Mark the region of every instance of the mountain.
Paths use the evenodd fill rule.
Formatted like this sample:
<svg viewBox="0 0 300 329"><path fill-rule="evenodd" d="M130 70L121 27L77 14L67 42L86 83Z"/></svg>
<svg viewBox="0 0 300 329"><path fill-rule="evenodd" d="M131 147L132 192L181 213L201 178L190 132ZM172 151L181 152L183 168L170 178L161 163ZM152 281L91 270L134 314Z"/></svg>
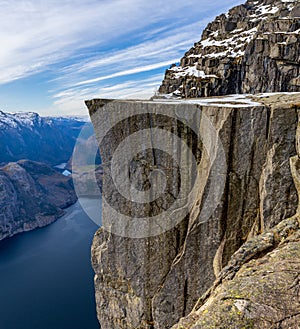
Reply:
<svg viewBox="0 0 300 329"><path fill-rule="evenodd" d="M245 4L232 8L228 13L220 15L211 23L204 30L200 41L196 43L182 58L179 66L174 64L166 72L165 77L159 89L160 93L187 98L241 93L286 92L300 91L300 4L298 0L259 0L255 1L249 0Z"/></svg>
<svg viewBox="0 0 300 329"><path fill-rule="evenodd" d="M45 164L27 160L21 160L21 161L10 163L0 168L0 240L18 233L31 230L35 228L45 226L53 222L64 214L64 209L76 202L77 198L73 186L72 179L61 174Z"/></svg>
<svg viewBox="0 0 300 329"><path fill-rule="evenodd" d="M76 118L42 117L35 113L30 112L28 113L21 112L13 114L7 113L0 111L0 163L5 163L17 161L23 159L29 159L34 161L43 162L52 166L68 162L72 154L76 140L82 128L87 123L81 118Z"/></svg>
<svg viewBox="0 0 300 329"><path fill-rule="evenodd" d="M82 117L42 117L32 112L26 113L22 112L11 114L0 111L0 236L0 240L18 233L47 225L51 223L64 214L63 209L75 203L77 198L74 188L72 177L65 177L62 173L71 175L72 163L76 163L76 169L82 175L74 174L81 187L80 192L89 195L89 191L84 187L88 184L89 176L86 172L91 171L95 164L101 162L100 157L96 155L97 145L93 136L94 132L92 124ZM76 142L81 148L81 152L77 152L75 160L73 156L73 152ZM98 169L99 182L101 183L101 173Z"/></svg>
<svg viewBox="0 0 300 329"><path fill-rule="evenodd" d="M201 329L221 328L226 329L276 329L297 329L300 322L299 296L300 250L300 116L299 69L299 1L258 0L249 1L216 18L203 32L202 40L186 53L179 66L173 66L168 70L159 91L163 94L148 101L131 100L115 101L99 99L86 101L99 143L103 162L102 203L102 227L95 235L92 248L92 262L95 273L95 291L98 318L102 329ZM252 93L247 95L222 95ZM220 96L204 98L199 96Z"/></svg>

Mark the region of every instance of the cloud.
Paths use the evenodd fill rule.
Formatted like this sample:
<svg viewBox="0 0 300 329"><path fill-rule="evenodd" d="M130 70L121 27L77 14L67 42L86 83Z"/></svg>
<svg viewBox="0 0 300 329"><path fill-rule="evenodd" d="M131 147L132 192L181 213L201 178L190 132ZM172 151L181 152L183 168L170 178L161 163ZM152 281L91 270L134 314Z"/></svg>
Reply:
<svg viewBox="0 0 300 329"><path fill-rule="evenodd" d="M110 84L100 87L95 86L86 88L81 88L75 87L61 92L54 95L54 107L60 111L68 115L74 114L74 113L83 115L87 113L87 110L84 104L84 100L90 99L95 97L95 95L101 95L102 98L117 99L127 99L131 98L140 99L149 99L157 89L161 81L161 74L156 74L156 75L146 78L138 80L128 80L123 83L119 83L111 85ZM50 109L46 109L41 113L46 113Z"/></svg>
<svg viewBox="0 0 300 329"><path fill-rule="evenodd" d="M154 69L150 65L158 65L165 62L164 66L166 67L175 61L177 62L182 55L184 51L194 43L195 39L199 38L199 33L208 20L204 20L183 27L165 31L157 35L146 41L142 40L138 42L133 46L125 47L121 50L108 51L105 53L101 53L74 64L66 66L60 71L60 76L56 79L67 84L76 83L76 78L78 85L86 76L95 75L100 74L109 78L113 74L126 70L134 69L138 66L148 66L150 70ZM102 77L99 81L103 81Z"/></svg>
<svg viewBox="0 0 300 329"><path fill-rule="evenodd" d="M163 69L160 74L155 75L155 83L151 85L139 77L133 76L147 71L149 75L156 74L155 70L161 68L165 69L171 64L178 61L185 50L191 46L196 38L199 38L200 26L206 25L206 20L171 30L167 29L150 40L116 51L111 51L79 62L63 67L60 72L59 76L55 79L62 91L55 94L56 104L60 103L56 98L62 98L61 104L66 104L64 97L72 95L72 97L95 97L95 96L119 98L133 97L138 98L149 98L159 86L163 78ZM124 77L128 82L121 84L116 82L118 77ZM89 84L88 93L81 93L80 89L84 88ZM109 89L115 91L112 93L108 93Z"/></svg>
<svg viewBox="0 0 300 329"><path fill-rule="evenodd" d="M164 67L170 64L170 62L174 62L178 60L176 59L172 60L169 60L165 62L156 63L154 64L150 64L145 66L141 66L126 70L122 71L119 71L110 75L100 77L92 79L79 82L74 85L76 86L88 84L89 84L109 79L117 77L125 76L134 74L144 72L150 71L159 68Z"/></svg>
<svg viewBox="0 0 300 329"><path fill-rule="evenodd" d="M134 11L134 1L128 1L124 8L124 1L61 1L24 1L7 1L1 5L0 16L0 41L3 46L0 55L1 71L0 82L6 82L33 74L45 68L49 65L62 60L75 53L82 48L90 46L107 41L107 35L121 35L133 29L127 18L122 18L122 11ZM118 25L112 25L111 20L126 26L123 30Z"/></svg>
<svg viewBox="0 0 300 329"><path fill-rule="evenodd" d="M107 52L72 64L62 67L59 76L55 79L61 91L55 94L55 105L59 105L65 109L67 108L75 110L76 105L82 104L82 99L95 97L116 98L150 98L158 88L163 78L164 69L174 62L178 62L182 55L199 37L199 32L203 26L207 23L207 19L195 23L173 29L167 28L161 29L153 32L150 39L125 48L121 50ZM140 73L147 73L150 78L144 79L140 77ZM125 83L117 83L120 76L127 80ZM161 73L156 75L156 69L162 68ZM151 76L154 74L155 79L151 84ZM151 34L148 30L147 35Z"/></svg>
<svg viewBox="0 0 300 329"><path fill-rule="evenodd" d="M194 42L200 39L201 30L212 17L222 12L224 8L238 3L238 0L224 0L221 5L209 0L167 0L163 2L159 0L90 0L2 0L0 6L0 41L1 45L0 60L0 85L39 74L43 75L42 79L44 83L49 83L50 94L56 95L54 107L58 105L58 94L64 95L76 89L77 95L84 96L87 90L84 86L89 85L89 94L95 92L94 96L116 85L120 86L119 94L121 98L128 91L132 95L146 95L145 88L133 82L134 79L140 79L140 85L145 79L140 77L141 73L158 74L155 69L166 66L179 59ZM117 78L127 79L128 88ZM69 97L70 104L76 104ZM149 90L153 87L148 85Z"/></svg>
<svg viewBox="0 0 300 329"><path fill-rule="evenodd" d="M88 0L84 1L76 0L59 1L55 0L16 0L6 1L2 0L0 12L0 40L2 47L0 55L1 70L0 83L6 82L36 73L49 65L67 58L82 49L96 45L107 45L115 40L119 40L123 36L130 37L148 27L156 24L164 26L154 26L148 30L148 38L152 31L157 34L173 21L184 25L191 21L200 20L201 14L217 6L212 1L204 0L200 2L195 0L179 1L162 1L154 0L150 2L143 0Z"/></svg>

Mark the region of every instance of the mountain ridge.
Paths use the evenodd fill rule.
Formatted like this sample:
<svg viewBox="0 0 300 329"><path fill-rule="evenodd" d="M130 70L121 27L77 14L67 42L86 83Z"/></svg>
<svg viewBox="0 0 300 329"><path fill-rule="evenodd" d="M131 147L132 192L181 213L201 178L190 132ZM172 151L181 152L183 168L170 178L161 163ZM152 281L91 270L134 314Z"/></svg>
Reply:
<svg viewBox="0 0 300 329"><path fill-rule="evenodd" d="M0 163L14 162L23 159L28 159L34 161L43 162L53 166L61 163L68 162L71 157L77 138L82 128L86 124L86 120L74 117L65 118L61 117L42 117L38 114L34 112L26 112L8 113L0 110Z"/></svg>
<svg viewBox="0 0 300 329"><path fill-rule="evenodd" d="M261 0L257 1L250 0L243 4L232 8L228 13L217 16L215 20L207 25L202 34L201 40L195 43L193 47L185 53L178 66L174 64L166 71L164 79L159 89L159 93L186 98L202 97L241 93L278 92L286 92L300 91L300 60L299 56L300 30L300 3L294 0L278 1Z"/></svg>

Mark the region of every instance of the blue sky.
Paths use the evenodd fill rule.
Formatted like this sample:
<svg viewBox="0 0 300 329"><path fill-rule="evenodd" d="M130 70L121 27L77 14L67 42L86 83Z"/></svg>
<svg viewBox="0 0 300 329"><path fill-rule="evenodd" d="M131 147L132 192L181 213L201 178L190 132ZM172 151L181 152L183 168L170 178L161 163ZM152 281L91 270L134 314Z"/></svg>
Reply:
<svg viewBox="0 0 300 329"><path fill-rule="evenodd" d="M94 97L111 98L149 98L155 92L163 78L165 69L171 64L178 61L193 44L199 40L203 29L214 17L243 2L243 0L224 0L220 1L204 0L176 0L170 1L120 0L0 0L0 109L8 112L23 111L34 111L44 115L83 115L87 114L83 101Z"/></svg>

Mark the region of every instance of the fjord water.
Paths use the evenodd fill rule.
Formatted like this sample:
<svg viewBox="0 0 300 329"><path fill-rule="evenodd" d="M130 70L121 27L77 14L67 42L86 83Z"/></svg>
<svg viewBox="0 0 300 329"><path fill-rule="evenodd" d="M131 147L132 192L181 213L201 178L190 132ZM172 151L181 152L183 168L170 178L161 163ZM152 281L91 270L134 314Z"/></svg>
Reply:
<svg viewBox="0 0 300 329"><path fill-rule="evenodd" d="M78 202L67 210L66 215L47 227L18 235L0 242L0 329L100 329L96 316L96 308L94 298L93 273L90 260L90 248L93 236L98 227L95 223L91 221ZM92 208L96 200L91 200L90 207Z"/></svg>

